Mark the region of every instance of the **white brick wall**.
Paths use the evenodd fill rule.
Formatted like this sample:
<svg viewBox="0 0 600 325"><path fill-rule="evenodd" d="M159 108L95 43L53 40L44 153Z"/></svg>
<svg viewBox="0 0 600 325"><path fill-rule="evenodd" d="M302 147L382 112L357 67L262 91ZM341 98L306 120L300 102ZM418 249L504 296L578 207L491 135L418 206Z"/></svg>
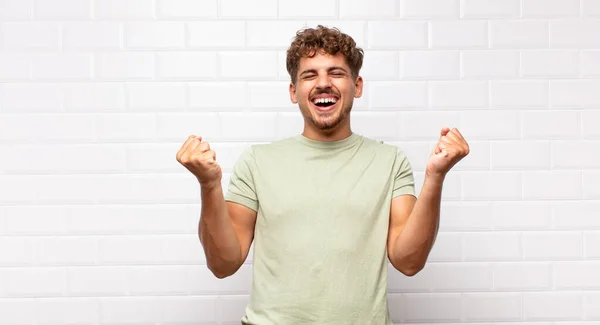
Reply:
<svg viewBox="0 0 600 325"><path fill-rule="evenodd" d="M600 325L600 309L600 5L598 0L332 0L294 2L279 0L0 0L0 325L239 324L250 291L252 255L236 275L220 281L209 274L196 232L200 206L197 182L175 161L175 152L190 133L201 135L211 142L224 169L224 186L239 155L251 143L266 142L296 134L303 128L298 109L288 101L285 51L296 30L319 24L339 27L353 37L366 53L363 74L366 82L364 96L356 102L353 125L356 132L400 146L410 157L419 191L429 153L442 125L458 126L471 145L472 153L449 174L443 192L441 231L425 270L410 279L389 267L390 310L395 324Z"/></svg>

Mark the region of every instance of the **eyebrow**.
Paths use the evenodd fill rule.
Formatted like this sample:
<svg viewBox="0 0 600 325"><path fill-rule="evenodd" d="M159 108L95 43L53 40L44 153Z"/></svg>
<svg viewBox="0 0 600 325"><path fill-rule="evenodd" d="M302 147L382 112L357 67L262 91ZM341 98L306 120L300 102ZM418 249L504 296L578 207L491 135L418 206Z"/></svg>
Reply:
<svg viewBox="0 0 600 325"><path fill-rule="evenodd" d="M347 70L342 67L338 66L335 66L328 68L327 71L330 72L333 70L341 70L347 73ZM307 73L315 73L317 72L316 69L306 69L308 70L304 70L301 74L300 72L300 76Z"/></svg>

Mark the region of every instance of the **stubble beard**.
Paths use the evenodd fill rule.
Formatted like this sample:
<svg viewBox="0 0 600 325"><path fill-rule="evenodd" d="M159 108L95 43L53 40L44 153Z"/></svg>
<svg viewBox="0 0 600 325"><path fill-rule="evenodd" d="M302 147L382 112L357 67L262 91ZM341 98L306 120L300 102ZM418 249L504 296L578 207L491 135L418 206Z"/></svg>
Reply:
<svg viewBox="0 0 600 325"><path fill-rule="evenodd" d="M333 116L320 116L316 113L311 112L309 117L311 121L312 125L313 125L318 129L326 132L335 130L344 120L348 118L352 108L352 102L348 106L342 107L341 111L333 113Z"/></svg>

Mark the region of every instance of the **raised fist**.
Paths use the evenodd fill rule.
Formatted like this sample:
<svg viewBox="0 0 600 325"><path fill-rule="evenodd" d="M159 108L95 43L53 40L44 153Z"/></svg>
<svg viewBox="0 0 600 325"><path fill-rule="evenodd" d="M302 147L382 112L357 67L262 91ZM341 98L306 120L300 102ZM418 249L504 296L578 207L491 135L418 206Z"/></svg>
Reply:
<svg viewBox="0 0 600 325"><path fill-rule="evenodd" d="M199 181L202 187L212 187L220 185L222 176L222 169L216 161L216 153L210 149L208 142L202 141L202 137L197 137L191 134L176 154L177 161L189 170Z"/></svg>

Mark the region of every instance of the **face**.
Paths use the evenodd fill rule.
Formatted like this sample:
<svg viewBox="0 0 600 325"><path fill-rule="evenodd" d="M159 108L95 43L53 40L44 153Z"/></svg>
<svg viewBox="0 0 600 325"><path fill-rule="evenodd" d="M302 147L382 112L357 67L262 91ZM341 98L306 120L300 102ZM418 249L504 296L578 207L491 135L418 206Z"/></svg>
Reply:
<svg viewBox="0 0 600 325"><path fill-rule="evenodd" d="M305 121L306 126L312 128L316 131L326 132L334 130L345 122L349 125L348 117L352 108L354 98L359 98L362 94L363 82L360 76L353 80L350 69L341 53L335 56L320 53L311 58L304 58L300 61L296 85L290 83L290 96L293 103L298 104Z"/></svg>

